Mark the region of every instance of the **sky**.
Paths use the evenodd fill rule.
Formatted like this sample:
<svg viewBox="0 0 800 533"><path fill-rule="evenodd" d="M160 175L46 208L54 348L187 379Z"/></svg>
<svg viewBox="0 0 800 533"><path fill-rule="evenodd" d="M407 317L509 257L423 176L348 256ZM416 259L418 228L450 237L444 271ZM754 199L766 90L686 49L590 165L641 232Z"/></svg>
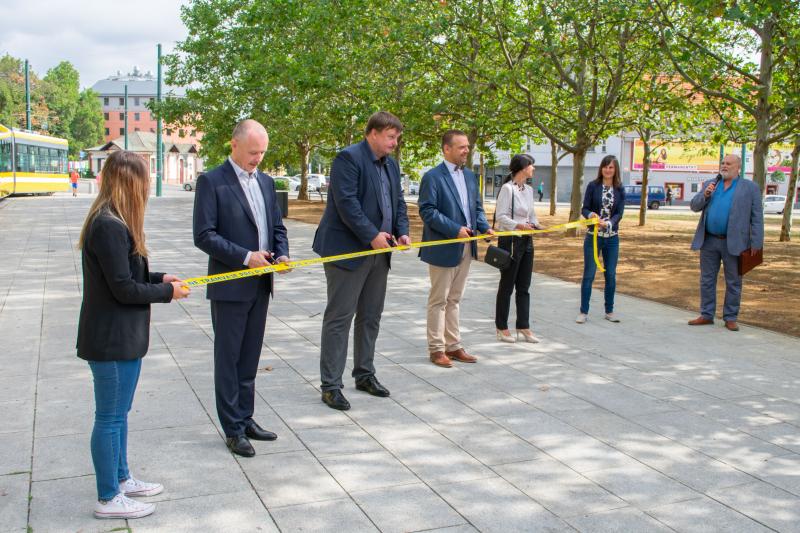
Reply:
<svg viewBox="0 0 800 533"><path fill-rule="evenodd" d="M42 78L50 68L65 60L71 62L79 72L81 87L90 87L99 80L120 71L124 74L131 71L135 64L142 71L156 72L157 53L156 46L160 41L163 54L171 52L176 42L184 39L188 33L180 18L180 7L190 2L187 0L0 0L0 56L8 54L21 59L28 59L34 72Z"/></svg>

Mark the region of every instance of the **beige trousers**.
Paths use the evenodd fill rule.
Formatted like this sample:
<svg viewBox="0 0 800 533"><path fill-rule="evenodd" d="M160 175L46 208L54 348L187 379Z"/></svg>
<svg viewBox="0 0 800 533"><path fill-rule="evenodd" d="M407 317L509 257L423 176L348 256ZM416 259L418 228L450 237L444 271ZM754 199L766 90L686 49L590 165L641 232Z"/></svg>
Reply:
<svg viewBox="0 0 800 533"><path fill-rule="evenodd" d="M431 286L427 306L427 335L429 353L440 351L452 351L462 348L459 327L459 305L466 284L472 258L470 245L465 243L463 256L459 265L455 267L442 267L429 265L429 271Z"/></svg>

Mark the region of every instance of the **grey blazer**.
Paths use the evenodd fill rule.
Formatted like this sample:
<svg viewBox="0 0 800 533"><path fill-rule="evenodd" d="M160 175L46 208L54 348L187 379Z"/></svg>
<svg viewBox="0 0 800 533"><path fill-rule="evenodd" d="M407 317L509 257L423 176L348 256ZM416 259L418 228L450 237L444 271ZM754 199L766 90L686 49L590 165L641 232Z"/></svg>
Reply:
<svg viewBox="0 0 800 533"><path fill-rule="evenodd" d="M735 190L729 215L726 239L728 252L736 257L749 248L758 249L763 248L764 230L762 197L758 186L751 181L737 178L739 182ZM704 183L702 188L691 200L691 209L696 212L700 210L701 214L691 248L693 250L700 250L704 242L705 233L705 209L709 202L704 195L705 188L716 180L709 180Z"/></svg>

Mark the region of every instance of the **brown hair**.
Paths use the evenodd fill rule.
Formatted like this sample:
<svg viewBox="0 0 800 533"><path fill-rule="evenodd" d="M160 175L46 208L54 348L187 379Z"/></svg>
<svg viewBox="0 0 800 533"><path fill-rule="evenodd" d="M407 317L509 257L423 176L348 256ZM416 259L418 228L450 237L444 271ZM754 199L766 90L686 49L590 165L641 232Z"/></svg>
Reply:
<svg viewBox="0 0 800 533"><path fill-rule="evenodd" d="M403 130L403 125L397 116L385 111L379 111L370 116L366 126L365 135L369 135L372 130L376 130L380 133L386 129L396 129L400 134Z"/></svg>
<svg viewBox="0 0 800 533"><path fill-rule="evenodd" d="M442 148L447 145L448 146L452 144L454 138L458 136L463 136L468 137L464 131L455 129L452 129L445 132L442 137Z"/></svg>
<svg viewBox="0 0 800 533"><path fill-rule="evenodd" d="M598 173L595 182L602 185L603 180L602 169L613 163L615 168L615 172L612 184L613 188L618 189L622 187L619 164L617 158L613 155L607 155L602 159L598 169Z"/></svg>
<svg viewBox="0 0 800 533"><path fill-rule="evenodd" d="M148 166L142 157L131 151L118 151L111 154L107 159L102 169L101 189L90 209L80 235L78 247L84 248L88 229L98 214L108 214L120 220L127 228L133 241L134 253L147 258L148 252L145 245L144 222L144 215L149 193L150 180Z"/></svg>

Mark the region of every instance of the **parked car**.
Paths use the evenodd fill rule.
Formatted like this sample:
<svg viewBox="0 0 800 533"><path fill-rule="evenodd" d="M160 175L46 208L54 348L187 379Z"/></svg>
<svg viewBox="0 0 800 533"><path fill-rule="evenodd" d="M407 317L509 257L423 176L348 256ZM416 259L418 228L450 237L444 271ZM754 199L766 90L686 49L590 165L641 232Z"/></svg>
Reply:
<svg viewBox="0 0 800 533"><path fill-rule="evenodd" d="M409 194L412 195L418 195L419 193L419 187L420 183L416 181L409 181Z"/></svg>
<svg viewBox="0 0 800 533"><path fill-rule="evenodd" d="M195 179L191 179L191 180L184 182L182 186L185 191L189 191L190 192L196 189L196 181Z"/></svg>
<svg viewBox="0 0 800 533"><path fill-rule="evenodd" d="M764 199L764 214L783 214L784 209L786 200L786 195L766 195Z"/></svg>
<svg viewBox="0 0 800 533"><path fill-rule="evenodd" d="M320 174L307 174L307 188L309 192L323 191L328 189L327 188L328 183L325 176Z"/></svg>
<svg viewBox="0 0 800 533"><path fill-rule="evenodd" d="M299 191L300 181L299 177L295 176L284 176L277 179L285 179L288 183L288 191Z"/></svg>
<svg viewBox="0 0 800 533"><path fill-rule="evenodd" d="M648 206L649 209L657 209L662 205L666 205L666 193L663 186L648 186L647 196ZM624 187L626 195L625 205L640 205L642 189L641 185L629 185Z"/></svg>

